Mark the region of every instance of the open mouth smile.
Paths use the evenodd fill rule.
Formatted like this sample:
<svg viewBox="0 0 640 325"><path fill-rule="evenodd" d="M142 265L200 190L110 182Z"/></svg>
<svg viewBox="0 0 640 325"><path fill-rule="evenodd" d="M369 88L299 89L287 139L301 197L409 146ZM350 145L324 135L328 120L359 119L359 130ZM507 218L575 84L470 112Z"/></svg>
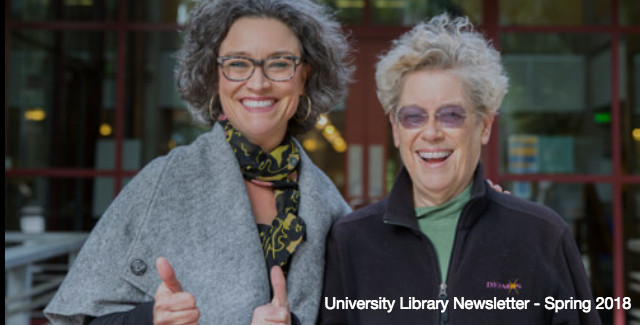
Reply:
<svg viewBox="0 0 640 325"><path fill-rule="evenodd" d="M444 150L440 151L420 152L416 152L422 159L422 160L428 163L439 163L443 162L448 159L448 157L454 152L451 150Z"/></svg>
<svg viewBox="0 0 640 325"><path fill-rule="evenodd" d="M254 100L246 99L241 101L242 105L248 108L265 108L273 106L276 102L276 100L275 99L261 100Z"/></svg>

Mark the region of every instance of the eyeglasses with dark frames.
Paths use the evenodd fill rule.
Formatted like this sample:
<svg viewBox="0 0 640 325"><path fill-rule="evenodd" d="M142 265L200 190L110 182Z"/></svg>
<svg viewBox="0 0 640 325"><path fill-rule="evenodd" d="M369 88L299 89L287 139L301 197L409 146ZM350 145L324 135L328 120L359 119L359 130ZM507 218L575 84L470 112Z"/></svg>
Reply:
<svg viewBox="0 0 640 325"><path fill-rule="evenodd" d="M429 116L425 109L416 105L407 105L409 106L404 106L398 109L395 115L397 121L406 129L414 129L422 127L427 123ZM451 128L459 128L464 124L467 114L466 110L463 107L455 105L448 105L439 108L436 110L435 119L442 127Z"/></svg>
<svg viewBox="0 0 640 325"><path fill-rule="evenodd" d="M260 66L264 76L269 80L278 82L291 80L295 74L297 66L301 64L301 58L296 56L276 56L258 60L241 56L222 56L217 58L217 62L221 67L224 77L231 81L243 81L249 79L254 73L256 66Z"/></svg>

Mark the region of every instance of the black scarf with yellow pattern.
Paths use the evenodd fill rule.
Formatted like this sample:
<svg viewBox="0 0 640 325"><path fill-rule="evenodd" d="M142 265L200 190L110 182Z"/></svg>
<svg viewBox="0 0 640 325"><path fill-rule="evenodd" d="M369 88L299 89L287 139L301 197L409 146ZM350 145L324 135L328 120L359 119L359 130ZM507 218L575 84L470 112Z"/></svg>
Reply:
<svg viewBox="0 0 640 325"><path fill-rule="evenodd" d="M224 128L227 142L231 145L238 161L244 178L255 183L273 187L276 202L277 214L271 225L265 225L257 224L268 271L275 265L279 265L286 274L291 257L300 243L306 239L306 227L304 221L298 215L300 194L297 180L300 157L299 151L291 136L287 135L281 144L268 153L263 152L260 147L251 143L226 120L218 121Z"/></svg>

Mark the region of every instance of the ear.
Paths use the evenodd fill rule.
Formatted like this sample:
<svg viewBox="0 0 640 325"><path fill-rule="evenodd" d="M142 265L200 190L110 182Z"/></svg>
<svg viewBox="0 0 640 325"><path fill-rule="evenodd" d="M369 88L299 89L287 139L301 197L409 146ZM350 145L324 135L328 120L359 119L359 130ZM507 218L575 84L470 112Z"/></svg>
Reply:
<svg viewBox="0 0 640 325"><path fill-rule="evenodd" d="M312 70L311 66L305 64L301 66L300 67L301 73L299 81L300 83L301 94L299 95L303 95L307 88L306 89L306 84L312 72Z"/></svg>
<svg viewBox="0 0 640 325"><path fill-rule="evenodd" d="M489 142L490 137L493 123L495 119L495 114L491 113L490 113L488 117L484 118L483 117L482 126L481 142L484 146L485 145Z"/></svg>
<svg viewBox="0 0 640 325"><path fill-rule="evenodd" d="M391 113L387 116L389 116L389 121L391 125L392 129L394 144L396 148L399 148L399 142L400 144L399 137L397 128L397 124L395 122L395 114L393 113Z"/></svg>
<svg viewBox="0 0 640 325"><path fill-rule="evenodd" d="M304 76L305 80L310 76L313 70L311 66L305 63L303 73L303 78Z"/></svg>
<svg viewBox="0 0 640 325"><path fill-rule="evenodd" d="M307 64L304 64L300 67L302 68L301 75L301 79L303 82L305 85L308 79L311 75L312 71L312 67L311 66Z"/></svg>

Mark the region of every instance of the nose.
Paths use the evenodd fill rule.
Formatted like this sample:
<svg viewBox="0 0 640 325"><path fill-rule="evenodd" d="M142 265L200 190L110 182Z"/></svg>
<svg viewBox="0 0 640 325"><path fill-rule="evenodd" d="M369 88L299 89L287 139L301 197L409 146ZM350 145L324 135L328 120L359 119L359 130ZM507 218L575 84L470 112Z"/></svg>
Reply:
<svg viewBox="0 0 640 325"><path fill-rule="evenodd" d="M441 125L437 122L436 117L430 116L420 132L421 132L421 137L425 140L431 142L437 141L441 139L443 135Z"/></svg>
<svg viewBox="0 0 640 325"><path fill-rule="evenodd" d="M270 82L265 76L261 67L257 66L256 66L254 71L250 78L248 79L246 83L246 87L253 91L259 91L269 87L270 83Z"/></svg>

